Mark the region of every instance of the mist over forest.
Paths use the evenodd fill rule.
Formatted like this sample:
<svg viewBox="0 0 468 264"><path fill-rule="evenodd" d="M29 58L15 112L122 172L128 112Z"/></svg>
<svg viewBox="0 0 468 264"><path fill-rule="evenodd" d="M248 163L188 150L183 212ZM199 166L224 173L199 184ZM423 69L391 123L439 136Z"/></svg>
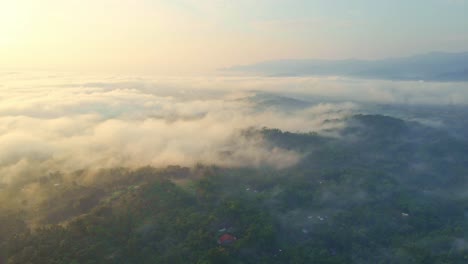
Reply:
<svg viewBox="0 0 468 264"><path fill-rule="evenodd" d="M468 264L468 0L414 0L410 1L242 0L0 0L0 264L409 264Z"/></svg>
<svg viewBox="0 0 468 264"><path fill-rule="evenodd" d="M256 76L160 77L77 76L69 73L5 72L0 75L0 263L465 263L468 256L468 195L467 191L468 157L468 91L465 82L437 82L369 80L338 77L260 77Z"/></svg>

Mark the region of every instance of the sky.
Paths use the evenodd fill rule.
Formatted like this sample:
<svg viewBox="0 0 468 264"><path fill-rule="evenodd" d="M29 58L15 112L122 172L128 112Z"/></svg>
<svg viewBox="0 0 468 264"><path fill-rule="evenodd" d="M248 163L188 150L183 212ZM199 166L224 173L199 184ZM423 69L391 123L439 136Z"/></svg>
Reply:
<svg viewBox="0 0 468 264"><path fill-rule="evenodd" d="M468 46L468 0L353 0L234 0L66 0L0 0L0 70L48 70L139 73L171 75L212 72L220 68L269 60L290 58L301 59L309 58L332 59L355 58L369 59L410 55L434 51L445 51L452 52L465 51Z"/></svg>

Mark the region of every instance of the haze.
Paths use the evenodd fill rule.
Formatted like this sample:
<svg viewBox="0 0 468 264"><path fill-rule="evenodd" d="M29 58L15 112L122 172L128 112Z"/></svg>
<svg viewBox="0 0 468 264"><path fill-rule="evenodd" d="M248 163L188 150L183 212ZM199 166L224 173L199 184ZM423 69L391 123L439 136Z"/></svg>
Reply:
<svg viewBox="0 0 468 264"><path fill-rule="evenodd" d="M130 1L94 0L2 0L0 4L0 69L66 70L94 72L147 73L161 75L171 75L211 73L221 68L267 60L317 58L321 59L368 58L379 58L409 55L434 51L456 52L468 48L468 18L466 14L468 2L464 0L373 1L369 0L351 1L262 0L258 1L241 0L237 1L208 0L204 1L184 0Z"/></svg>
<svg viewBox="0 0 468 264"><path fill-rule="evenodd" d="M332 0L0 0L0 264L40 263L227 263L359 263L468 263L468 0Z"/></svg>

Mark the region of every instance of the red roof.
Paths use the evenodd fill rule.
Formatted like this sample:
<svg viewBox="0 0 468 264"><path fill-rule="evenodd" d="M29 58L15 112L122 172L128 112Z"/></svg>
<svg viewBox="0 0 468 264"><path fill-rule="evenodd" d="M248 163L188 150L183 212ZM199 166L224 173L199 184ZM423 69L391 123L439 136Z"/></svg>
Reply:
<svg viewBox="0 0 468 264"><path fill-rule="evenodd" d="M219 244L223 245L232 243L238 239L236 237L229 234L224 234L218 238L218 244Z"/></svg>

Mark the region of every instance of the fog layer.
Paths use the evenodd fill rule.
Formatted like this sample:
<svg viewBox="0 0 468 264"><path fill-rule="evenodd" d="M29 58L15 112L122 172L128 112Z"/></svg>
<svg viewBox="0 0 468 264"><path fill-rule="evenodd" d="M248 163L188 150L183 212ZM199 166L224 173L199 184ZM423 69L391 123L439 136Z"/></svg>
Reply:
<svg viewBox="0 0 468 264"><path fill-rule="evenodd" d="M194 88L187 83L179 83L180 87L174 88L168 81L162 89L160 84L149 82L122 82L114 80L110 83L98 82L66 83L66 78L42 78L8 75L3 77L5 85L0 91L0 149L0 174L2 183L10 183L34 175L38 176L54 170L71 171L82 169L95 169L119 166L134 167L149 165L156 166L176 164L189 166L198 163L232 166L271 166L281 168L295 164L300 158L299 153L271 146L262 139L242 136L242 130L251 127L274 127L292 131L321 131L321 122L328 118L338 118L355 106L351 104L318 104L296 111L294 115L289 115L278 109L258 110L249 97L251 93L244 91L202 89L196 88L197 97L190 95Z"/></svg>
<svg viewBox="0 0 468 264"><path fill-rule="evenodd" d="M57 170L64 171L105 168L118 166L135 167L148 165L157 166L176 164L189 166L199 163L227 166L270 166L282 168L296 164L302 158L299 153L273 146L260 137L256 138L242 136L242 131L247 128L278 128L284 131L329 133L330 129L340 127L340 122L323 122L330 119L339 119L359 110L361 102L398 103L427 103L431 104L452 103L465 103L468 97L464 89L465 84L405 82L364 81L335 78L277 78L237 77L147 78L85 77L68 74L22 73L2 73L1 77L0 96L0 181L4 183L18 182L32 175L39 175ZM325 99L334 103L322 103Z"/></svg>

